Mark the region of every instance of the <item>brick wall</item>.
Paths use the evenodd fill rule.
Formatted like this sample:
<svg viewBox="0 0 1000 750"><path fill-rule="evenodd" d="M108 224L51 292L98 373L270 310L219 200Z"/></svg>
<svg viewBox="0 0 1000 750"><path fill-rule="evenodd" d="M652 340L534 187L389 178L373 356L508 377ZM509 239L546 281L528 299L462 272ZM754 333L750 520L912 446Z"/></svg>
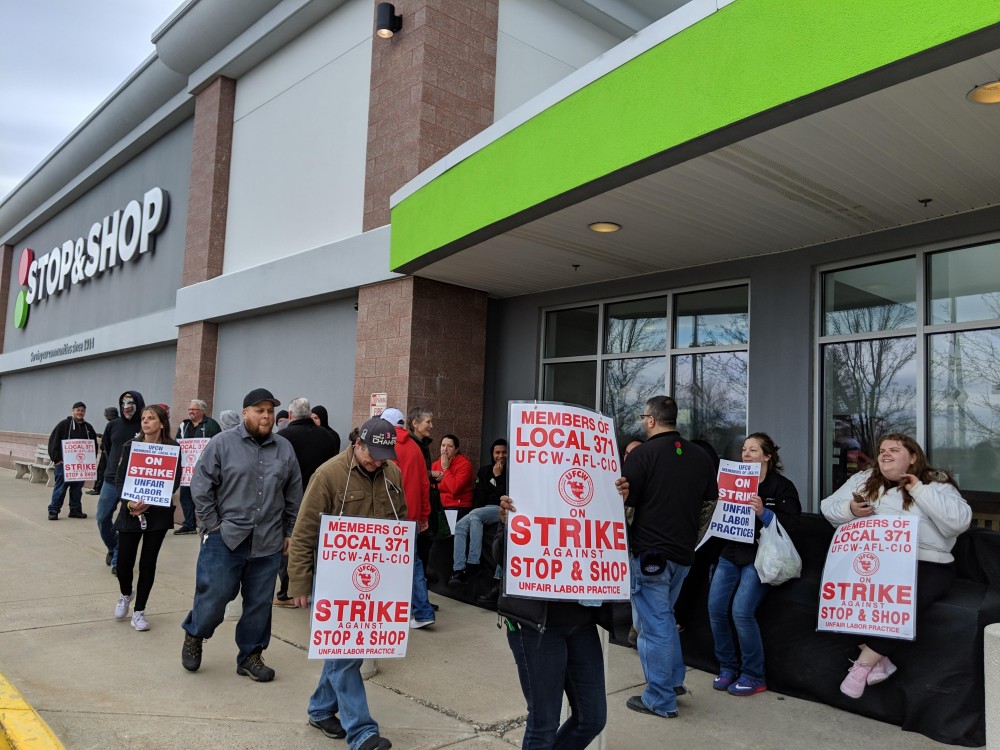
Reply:
<svg viewBox="0 0 1000 750"><path fill-rule="evenodd" d="M389 224L389 196L416 175L492 123L495 87L498 0L398 0L394 5L403 18L403 29L388 40L375 37L373 43L364 216L364 230Z"/></svg>
<svg viewBox="0 0 1000 750"><path fill-rule="evenodd" d="M189 192L182 285L187 286L216 277L222 273L224 257L236 84L232 79L219 77L197 95L192 140L191 174ZM198 322L181 326L178 333L172 411L175 415L185 415L189 401L194 398L205 399L211 412L215 386L218 329L216 323Z"/></svg>
<svg viewBox="0 0 1000 750"><path fill-rule="evenodd" d="M480 461L480 438L482 423L487 298L486 293L416 277L407 277L359 289L355 387L353 411L355 427L368 418L371 393L384 392L388 394L388 404L404 411L414 406L424 406L434 412L433 455L438 455L440 438L447 433L457 434L462 444L461 451L477 465Z"/></svg>

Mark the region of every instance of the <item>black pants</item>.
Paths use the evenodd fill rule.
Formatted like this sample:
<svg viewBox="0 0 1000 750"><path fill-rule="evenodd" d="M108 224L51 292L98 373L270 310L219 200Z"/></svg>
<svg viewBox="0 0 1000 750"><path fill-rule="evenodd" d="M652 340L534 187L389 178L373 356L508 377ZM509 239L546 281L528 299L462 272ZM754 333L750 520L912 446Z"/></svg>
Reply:
<svg viewBox="0 0 1000 750"><path fill-rule="evenodd" d="M917 633L919 637L921 614L933 603L944 596L951 589L956 577L955 565L952 563L946 564L918 561L916 602ZM890 638L869 637L864 641L869 648L882 655L893 659L917 642Z"/></svg>
<svg viewBox="0 0 1000 750"><path fill-rule="evenodd" d="M160 548L167 533L166 529L135 532L119 532L118 543L117 575L122 595L131 595L133 588L133 571L140 543L143 539L141 555L139 561L139 574L133 611L144 611L155 578L156 564Z"/></svg>

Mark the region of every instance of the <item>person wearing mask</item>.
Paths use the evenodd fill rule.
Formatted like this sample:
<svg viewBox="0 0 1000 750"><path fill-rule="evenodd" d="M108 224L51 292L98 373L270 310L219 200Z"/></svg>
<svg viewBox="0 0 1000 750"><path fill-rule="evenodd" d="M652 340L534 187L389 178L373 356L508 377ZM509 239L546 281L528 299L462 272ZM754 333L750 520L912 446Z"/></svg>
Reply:
<svg viewBox="0 0 1000 750"><path fill-rule="evenodd" d="M91 490L86 490L86 494L90 495L99 496L104 482L104 476L107 464L107 456L103 445L99 445L98 452L98 457L97 478ZM105 428L110 421L119 417L118 408L112 406L104 408Z"/></svg>
<svg viewBox="0 0 1000 750"><path fill-rule="evenodd" d="M340 452L341 439L338 433L330 426L327 408L321 405L318 405L311 408L311 418L315 424L329 432L335 439L337 448L336 453Z"/></svg>
<svg viewBox="0 0 1000 750"><path fill-rule="evenodd" d="M135 390L128 390L121 393L118 400L119 417L108 423L103 434L101 443L107 459L104 481L97 505L96 520L101 538L107 549L105 561L111 568L112 575L117 575L117 533L113 525L113 515L118 502L117 472L123 444L140 434L141 414L145 404L142 394Z"/></svg>
<svg viewBox="0 0 1000 750"><path fill-rule="evenodd" d="M873 467L849 476L845 483L821 503L821 511L830 523L837 526L856 519L879 515L901 516L913 519L917 523L916 632L919 638L921 613L948 592L956 578L954 558L951 551L958 536L970 527L972 510L960 493L953 477L947 472L930 466L921 446L909 435L894 433L880 438ZM898 671L891 658L911 647L917 642L868 636L840 688L843 694L854 699L860 698L867 686L878 684Z"/></svg>
<svg viewBox="0 0 1000 750"><path fill-rule="evenodd" d="M190 403L188 409L188 418L184 420L179 427L176 439L210 438L222 431L222 427L208 414L208 407L206 402L200 399L193 399ZM184 518L182 525L174 531L175 535L197 534L197 520L194 504L191 495L190 487L180 487L180 503Z"/></svg>
<svg viewBox="0 0 1000 750"><path fill-rule="evenodd" d="M120 510L113 526L118 533L118 554L117 575L121 592L114 609L115 619L122 620L127 617L130 604L135 600L135 605L130 624L137 631L148 631L150 627L144 612L155 578L157 558L167 531L173 527L174 508L148 504L142 501L128 501L121 497L133 445L137 442L177 445L170 437L169 417L160 405L150 405L141 410L140 436L124 443L116 475ZM137 586L133 589L133 572L141 541L142 551L139 560L139 573ZM179 460L173 476L173 490L176 491L180 483Z"/></svg>
<svg viewBox="0 0 1000 750"><path fill-rule="evenodd" d="M709 618L714 641L715 655L720 665L720 672L713 682L713 688L738 696L749 696L766 690L763 643L755 614L757 608L772 587L760 581L755 564L761 528L769 526L777 520L786 531L793 534L798 525L801 509L797 491L792 482L780 474L782 467L777 446L769 435L759 432L748 436L744 442L741 457L742 462L760 464L758 492L749 499L756 516L754 540L749 542L727 541L721 551L719 560L712 577L708 599ZM739 658L732 634L734 624L739 646Z"/></svg>
<svg viewBox="0 0 1000 750"><path fill-rule="evenodd" d="M458 510L458 520L473 510L473 494L476 475L471 462L459 452L460 445L458 437L454 435L447 435L441 440L441 457L432 464L431 479L437 483L442 505L445 510L454 509Z"/></svg>
<svg viewBox="0 0 1000 750"><path fill-rule="evenodd" d="M463 586L468 581L468 568L478 568L482 549L484 526L499 523L500 499L507 492L507 463L508 445L506 439L498 438L491 446L491 463L480 468L474 489L473 500L473 509L456 523L454 538L452 574L448 582L450 586Z"/></svg>
<svg viewBox="0 0 1000 750"><path fill-rule="evenodd" d="M73 439L90 440L94 442L95 452L97 448L96 434L93 427L85 420L86 406L81 400L73 404L71 415L57 423L50 435L48 443L48 455L53 464L55 482L48 510L48 520L57 521L68 490L70 496L69 503L69 518L87 519L87 514L83 512L82 501L83 481L66 482L64 478L63 451L62 441Z"/></svg>

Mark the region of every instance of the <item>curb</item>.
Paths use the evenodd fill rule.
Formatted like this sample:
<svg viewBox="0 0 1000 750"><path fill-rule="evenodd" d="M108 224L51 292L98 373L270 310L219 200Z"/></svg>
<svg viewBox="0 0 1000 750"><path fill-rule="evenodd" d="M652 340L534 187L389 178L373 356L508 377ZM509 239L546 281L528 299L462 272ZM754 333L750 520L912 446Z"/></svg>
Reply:
<svg viewBox="0 0 1000 750"><path fill-rule="evenodd" d="M4 675L0 672L0 750L60 750L64 750L64 746L38 714L24 699L22 695Z"/></svg>

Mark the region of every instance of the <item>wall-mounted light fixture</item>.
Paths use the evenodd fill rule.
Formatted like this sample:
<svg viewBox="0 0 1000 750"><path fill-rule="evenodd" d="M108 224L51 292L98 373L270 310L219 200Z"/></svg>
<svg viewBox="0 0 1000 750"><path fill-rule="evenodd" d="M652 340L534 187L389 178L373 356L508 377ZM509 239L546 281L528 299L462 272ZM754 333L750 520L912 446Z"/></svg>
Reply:
<svg viewBox="0 0 1000 750"><path fill-rule="evenodd" d="M376 7L376 34L381 38L387 39L392 37L394 33L401 30L402 26L402 16L396 14L394 4L387 2L379 2Z"/></svg>
<svg viewBox="0 0 1000 750"><path fill-rule="evenodd" d="M620 224L613 222L600 221L589 224L588 227L591 231L599 233L611 233L619 231L622 228Z"/></svg>
<svg viewBox="0 0 1000 750"><path fill-rule="evenodd" d="M982 104L1000 104L1000 81L994 81L974 87L966 96L970 101Z"/></svg>

